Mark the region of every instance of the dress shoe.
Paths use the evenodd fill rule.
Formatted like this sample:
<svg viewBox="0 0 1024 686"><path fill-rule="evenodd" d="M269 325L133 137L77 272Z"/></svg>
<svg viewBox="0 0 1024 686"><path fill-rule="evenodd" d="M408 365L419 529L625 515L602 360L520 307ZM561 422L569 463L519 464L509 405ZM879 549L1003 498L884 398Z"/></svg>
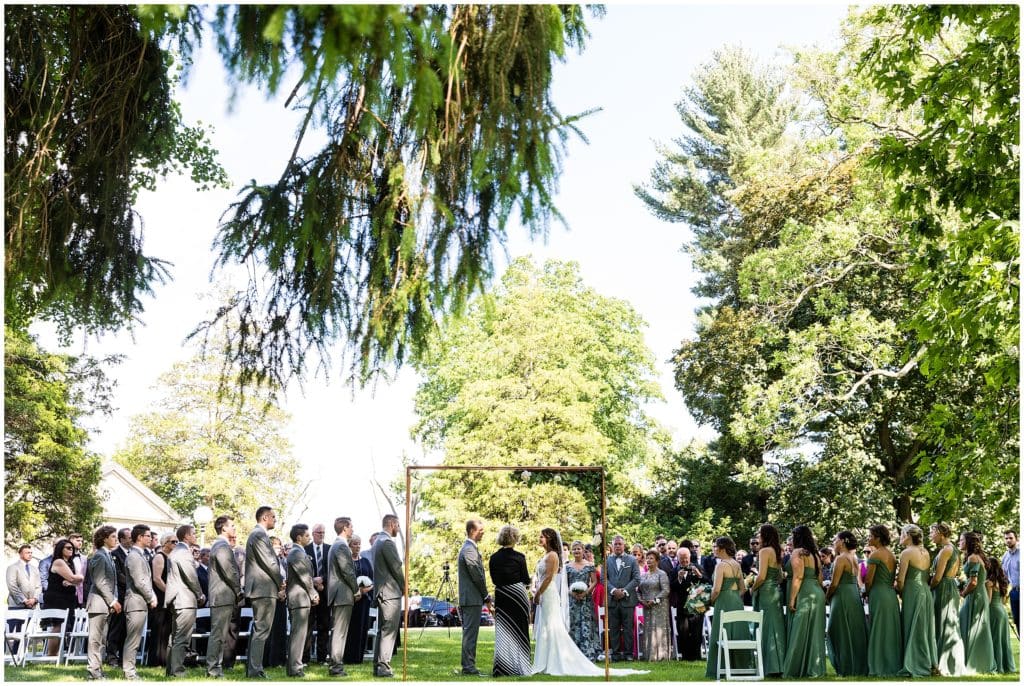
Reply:
<svg viewBox="0 0 1024 686"><path fill-rule="evenodd" d="M300 671L296 672L288 672L287 675L288 677L299 678L305 677L305 672L303 671Z"/></svg>
<svg viewBox="0 0 1024 686"><path fill-rule="evenodd" d="M87 680L91 681L96 680L105 680L106 676L102 672L95 674L91 672L87 674Z"/></svg>
<svg viewBox="0 0 1024 686"><path fill-rule="evenodd" d="M141 677L137 674L132 674L130 675L125 675L125 680L134 681L141 680Z"/></svg>
<svg viewBox="0 0 1024 686"><path fill-rule="evenodd" d="M327 671L330 676L348 676L348 673L342 668L336 668L333 667Z"/></svg>
<svg viewBox="0 0 1024 686"><path fill-rule="evenodd" d="M374 670L374 677L386 678L390 678L394 676L393 672L389 670Z"/></svg>
<svg viewBox="0 0 1024 686"><path fill-rule="evenodd" d="M269 679L268 675L263 671L253 674L247 674L245 679Z"/></svg>
<svg viewBox="0 0 1024 686"><path fill-rule="evenodd" d="M473 675L480 676L480 671L475 668L463 668L460 672L464 675Z"/></svg>

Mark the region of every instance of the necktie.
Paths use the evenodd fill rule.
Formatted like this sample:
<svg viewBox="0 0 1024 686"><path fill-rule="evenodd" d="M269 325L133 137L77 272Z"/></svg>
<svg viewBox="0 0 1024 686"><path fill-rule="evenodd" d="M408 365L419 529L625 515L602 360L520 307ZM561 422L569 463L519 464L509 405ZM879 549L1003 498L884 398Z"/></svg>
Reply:
<svg viewBox="0 0 1024 686"><path fill-rule="evenodd" d="M321 547L318 545L314 546L317 576L322 576Z"/></svg>
<svg viewBox="0 0 1024 686"><path fill-rule="evenodd" d="M30 568L30 564L26 562L25 567L26 575L30 577L31 577Z"/></svg>

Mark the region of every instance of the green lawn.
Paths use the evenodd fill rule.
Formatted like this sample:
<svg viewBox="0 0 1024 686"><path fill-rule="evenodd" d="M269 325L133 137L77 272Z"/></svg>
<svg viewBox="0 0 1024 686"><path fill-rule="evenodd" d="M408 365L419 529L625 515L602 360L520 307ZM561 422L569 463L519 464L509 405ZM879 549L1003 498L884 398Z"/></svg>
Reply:
<svg viewBox="0 0 1024 686"><path fill-rule="evenodd" d="M414 681L486 681L493 657L493 627L481 627L477 663L485 677L462 677L458 672L460 657L460 631L452 628L450 637L446 629L412 630L409 635L408 656L408 679ZM626 677L616 677L614 681L704 681L705 662L672 662L657 663L633 663L621 665L641 669L650 669L649 674ZM8 681L77 681L85 679L86 672L84 664L65 667L44 665L19 668L6 667L4 677ZM372 681L372 665L368 663L346 666L350 676L344 679L329 677L324 667L312 666L306 670L305 681ZM984 677L935 679L926 681L1018 681L1018 675L993 675ZM584 679L539 675L534 677L502 678L501 681L598 681L602 679ZM142 679L162 681L168 679L161 668L139 668ZM286 676L284 668L267 669L271 680L297 681ZM232 671L226 673L226 680L245 680L243 665L237 664ZM402 649L400 648L392 663L397 679L402 679ZM205 680L205 672L200 668L189 669L188 680ZM123 679L121 670L108 668L106 674L113 679ZM830 666L828 680L838 680ZM850 681L864 681L868 679L858 678Z"/></svg>

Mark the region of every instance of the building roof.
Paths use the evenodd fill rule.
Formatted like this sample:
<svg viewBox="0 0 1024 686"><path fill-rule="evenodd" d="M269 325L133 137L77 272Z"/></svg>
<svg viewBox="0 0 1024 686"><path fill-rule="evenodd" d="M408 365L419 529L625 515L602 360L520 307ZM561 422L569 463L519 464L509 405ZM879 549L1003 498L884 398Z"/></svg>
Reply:
<svg viewBox="0 0 1024 686"><path fill-rule="evenodd" d="M167 503L122 465L112 461L105 461L102 466L102 471L99 489L103 503L102 522L117 526L130 526L136 524L145 524L159 531L166 531L183 523L186 519L176 512Z"/></svg>

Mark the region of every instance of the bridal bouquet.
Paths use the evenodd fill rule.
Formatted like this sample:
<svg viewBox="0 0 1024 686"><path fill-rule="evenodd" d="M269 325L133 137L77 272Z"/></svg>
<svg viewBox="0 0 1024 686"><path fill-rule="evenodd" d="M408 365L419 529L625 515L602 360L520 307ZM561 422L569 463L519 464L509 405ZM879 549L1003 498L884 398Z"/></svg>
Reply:
<svg viewBox="0 0 1024 686"><path fill-rule="evenodd" d="M585 593L588 588L588 584L582 581L577 581L572 584L569 589L573 593Z"/></svg>
<svg viewBox="0 0 1024 686"><path fill-rule="evenodd" d="M356 578L358 588L368 588L374 586L372 581L368 576L362 575Z"/></svg>
<svg viewBox="0 0 1024 686"><path fill-rule="evenodd" d="M702 614L706 612L708 608L708 604L712 588L710 584L704 583L696 583L691 587L685 604L685 608L688 612L696 614Z"/></svg>

